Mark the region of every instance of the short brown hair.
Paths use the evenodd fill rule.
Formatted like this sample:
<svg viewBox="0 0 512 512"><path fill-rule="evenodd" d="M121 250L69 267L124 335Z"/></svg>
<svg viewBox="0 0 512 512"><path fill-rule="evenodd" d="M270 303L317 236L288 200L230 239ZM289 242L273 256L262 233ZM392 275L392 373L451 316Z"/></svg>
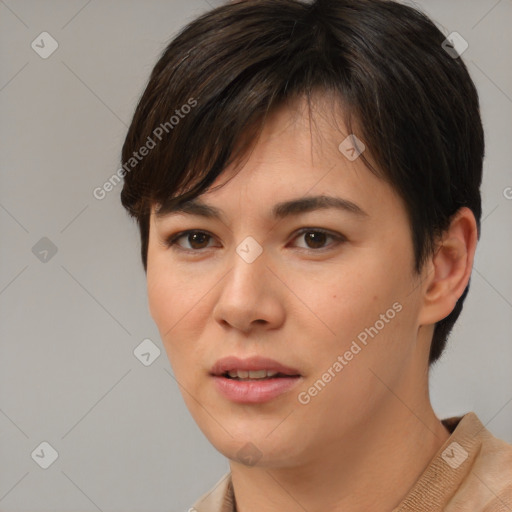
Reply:
<svg viewBox="0 0 512 512"><path fill-rule="evenodd" d="M360 125L360 135L380 168L375 170L362 153L361 157L370 170L390 183L403 199L410 221L415 257L415 271L420 271L427 257L433 253L436 239L448 226L453 215L463 206L470 208L475 216L480 237L481 198L480 189L484 151L484 138L477 91L461 58L448 53L443 47L444 36L429 18L416 9L388 0L247 0L221 6L191 21L169 44L156 64L136 109L122 149L122 160L127 163L137 150L154 138L157 127L166 132L157 145L125 175L121 199L123 205L137 220L140 228L142 261L146 270L151 206L185 201L203 193L230 163L247 153L270 111L291 98L304 96L310 99L315 90L330 93L342 103L344 121L351 134L352 118ZM429 361L435 362L443 351L449 334L460 313L469 288L469 283L452 312L435 326Z"/></svg>

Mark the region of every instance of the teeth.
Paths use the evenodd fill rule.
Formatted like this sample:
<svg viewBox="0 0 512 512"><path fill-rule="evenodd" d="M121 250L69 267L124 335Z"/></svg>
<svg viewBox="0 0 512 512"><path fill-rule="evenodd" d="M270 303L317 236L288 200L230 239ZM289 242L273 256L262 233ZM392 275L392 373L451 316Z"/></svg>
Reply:
<svg viewBox="0 0 512 512"><path fill-rule="evenodd" d="M256 379L265 378L267 377L267 371L265 370L261 370L257 371L249 371L248 373L248 377L252 379Z"/></svg>
<svg viewBox="0 0 512 512"><path fill-rule="evenodd" d="M261 379L270 378L278 374L278 372L264 370L252 371L236 370L232 370L227 373L232 378L236 378L244 380L257 379Z"/></svg>

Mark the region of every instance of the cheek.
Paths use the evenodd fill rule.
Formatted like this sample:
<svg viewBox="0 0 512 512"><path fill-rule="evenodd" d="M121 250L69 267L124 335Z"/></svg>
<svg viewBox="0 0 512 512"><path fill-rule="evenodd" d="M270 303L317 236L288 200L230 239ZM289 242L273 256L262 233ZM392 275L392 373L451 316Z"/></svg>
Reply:
<svg viewBox="0 0 512 512"><path fill-rule="evenodd" d="M188 296L189 288L184 288L183 283L175 269L170 268L162 258L155 257L152 259L148 258L147 285L148 304L150 313L159 331L161 339L171 364L176 360L176 352L179 348L180 333L187 321L187 311L193 310L193 304Z"/></svg>
<svg viewBox="0 0 512 512"><path fill-rule="evenodd" d="M331 332L336 338L347 340L369 325L379 319L379 315L389 309L403 294L404 283L400 281L400 276L392 273L391 269L387 270L381 259L377 260L359 258L350 265L342 265L327 272L320 273L313 277L307 274L295 279L296 285L294 289L299 297L304 298L304 303L315 317L319 320L318 324L326 326L325 333Z"/></svg>
<svg viewBox="0 0 512 512"><path fill-rule="evenodd" d="M162 272L157 272L155 267L151 272L148 264L148 272L147 276L149 309L152 317L159 331L161 340L170 364L176 379L188 387L189 383L183 380L187 378L182 368L188 366L191 357L190 350L184 350L186 345L180 341L180 330L183 326L183 310L185 306L175 279L169 274Z"/></svg>
<svg viewBox="0 0 512 512"><path fill-rule="evenodd" d="M166 333L197 303L201 294L201 282L192 274L175 263L171 263L171 259L166 252L155 248L148 250L147 285L147 292L150 312L162 335Z"/></svg>
<svg viewBox="0 0 512 512"><path fill-rule="evenodd" d="M389 358L390 351L405 355L407 347L402 347L415 337L415 315L417 308L417 298L411 293L412 281L406 270L410 264L407 253L403 259L398 256L386 258L383 254L368 251L355 261L334 270L313 281L305 276L301 283L301 296L307 297L307 304L318 320L317 324L324 334L320 337L325 342L315 356L320 364L328 368L335 361L337 356L344 354L352 349L352 353L347 353L347 359L359 361L367 366L375 364L379 366Z"/></svg>
<svg viewBox="0 0 512 512"><path fill-rule="evenodd" d="M149 308L152 317L160 330L161 334L163 329L168 328L172 325L172 316L174 309L170 306L176 302L174 295L176 289L174 281L171 275L160 270L158 265L153 264L148 264L147 279L147 289Z"/></svg>
<svg viewBox="0 0 512 512"><path fill-rule="evenodd" d="M147 293L150 313L160 333L161 339L172 367L176 375L185 378L183 375L192 362L199 358L198 352L200 348L197 342L201 337L205 319L209 315L207 293L218 280L208 276L190 272L175 264L170 265L166 256L158 254L148 259L147 280Z"/></svg>

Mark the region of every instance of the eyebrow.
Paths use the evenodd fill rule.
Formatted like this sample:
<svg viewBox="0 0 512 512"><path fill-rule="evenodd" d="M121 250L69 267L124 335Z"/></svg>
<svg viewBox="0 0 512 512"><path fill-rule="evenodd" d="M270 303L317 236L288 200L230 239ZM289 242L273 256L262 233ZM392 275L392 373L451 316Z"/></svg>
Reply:
<svg viewBox="0 0 512 512"><path fill-rule="evenodd" d="M353 202L342 198L324 195L308 196L278 203L272 208L271 215L272 219L281 219L323 209L337 209L363 217L368 215L363 209ZM222 210L211 205L207 205L196 198L172 205L163 205L156 213L157 218L168 216L173 214L182 213L204 217L210 219L219 219L225 221Z"/></svg>

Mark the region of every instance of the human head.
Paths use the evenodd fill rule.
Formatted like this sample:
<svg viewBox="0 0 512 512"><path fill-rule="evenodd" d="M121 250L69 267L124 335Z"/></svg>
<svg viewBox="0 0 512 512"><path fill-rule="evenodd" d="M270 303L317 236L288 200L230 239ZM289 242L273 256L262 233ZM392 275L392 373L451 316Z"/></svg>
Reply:
<svg viewBox="0 0 512 512"><path fill-rule="evenodd" d="M414 267L417 272L435 249L435 242L461 207L466 206L472 211L480 228L481 206L480 191L484 143L477 92L461 58L453 58L441 47L445 37L427 17L413 8L393 2L377 0L319 0L309 3L292 0L251 0L222 6L198 18L184 28L168 45L154 69L136 110L123 147L122 160L126 162L144 145L151 149L126 176L121 198L123 205L139 222L143 265L146 270L151 207L191 199L205 192L226 167L247 157L270 113L288 100L321 92L330 98L349 134L355 133L368 149L359 156L369 169L392 186L404 202L409 217L414 254ZM452 312L436 324L428 362L436 361L444 349L447 337L460 313L469 287L469 283Z"/></svg>

